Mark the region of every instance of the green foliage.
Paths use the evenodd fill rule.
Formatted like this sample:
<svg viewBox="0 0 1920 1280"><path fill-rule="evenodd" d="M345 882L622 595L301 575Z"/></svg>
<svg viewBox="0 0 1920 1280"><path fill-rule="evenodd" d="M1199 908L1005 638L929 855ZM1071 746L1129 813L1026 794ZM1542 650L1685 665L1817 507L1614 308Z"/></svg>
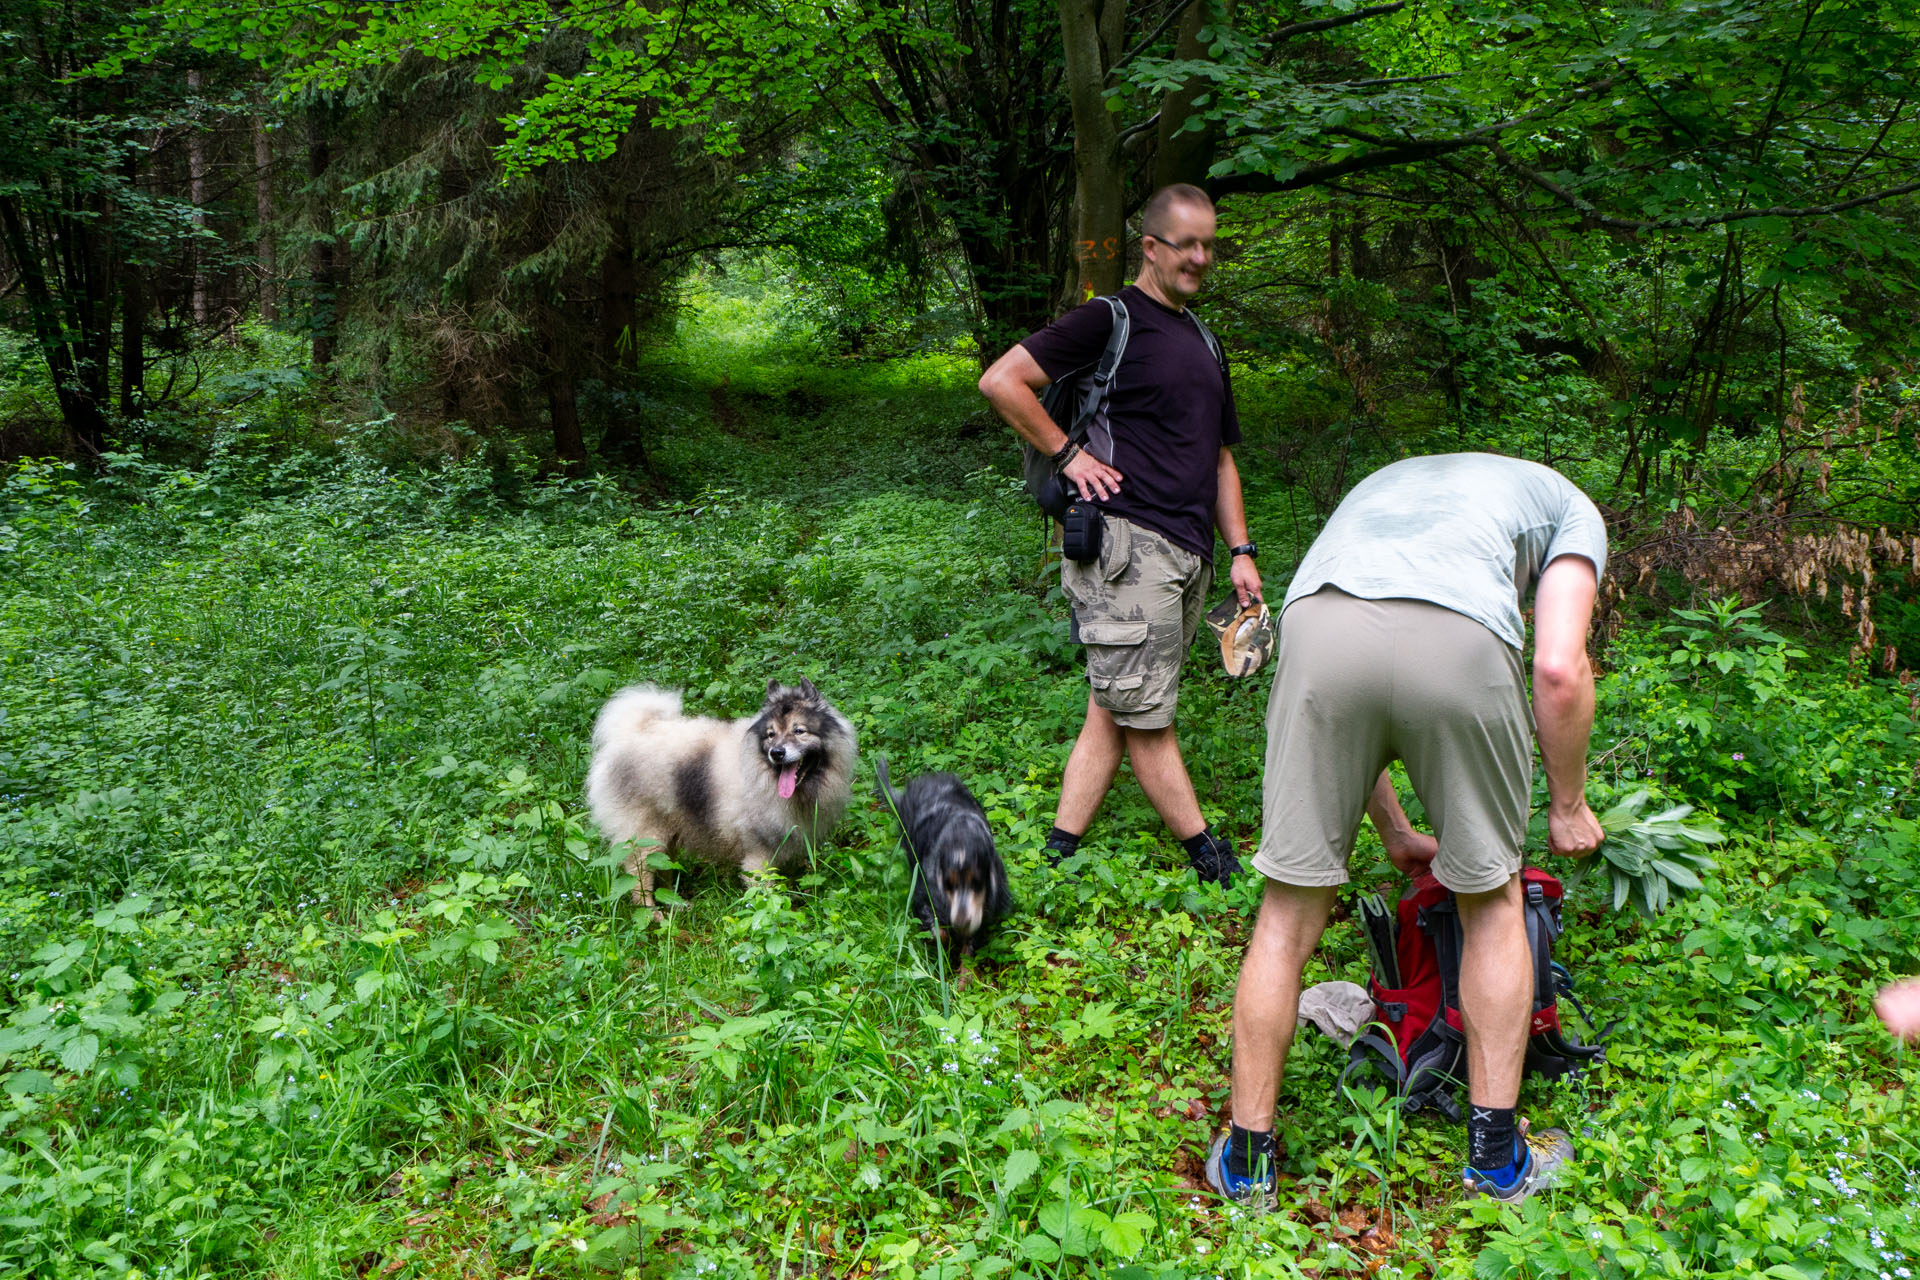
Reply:
<svg viewBox="0 0 1920 1280"><path fill-rule="evenodd" d="M1603 1072L1525 1099L1535 1121L1569 1126L1581 1151L1569 1185L1520 1215L1491 1219L1454 1199L1458 1129L1334 1087L1345 1053L1313 1034L1297 1043L1282 1107L1284 1203L1264 1220L1221 1211L1193 1180L1225 1102L1230 999L1256 888L1202 889L1125 773L1069 877L1046 873L1038 854L1085 698L1035 521L1000 469L1009 442L969 435L972 370L940 356L879 366L772 359L740 329L683 333L684 384L664 388L663 467L690 496L643 504L605 480L520 480L507 494L478 458L425 470L395 466L370 425L323 453L286 453L243 435L192 469L122 453L97 481L55 463L12 467L0 492L7 589L0 603L0 1131L0 1269L27 1274L538 1274L1018 1276L1299 1277L1345 1271L1488 1273L1856 1274L1857 1257L1910 1266L1911 1067L1869 1023L1861 994L1910 963L1915 825L1903 696L1728 605L1623 633L1602 683L1599 779L1714 807L1728 830L1715 875L1650 921L1577 891L1560 950L1616 1031ZM953 768L972 783L1012 869L1020 909L966 977L950 972L906 913L910 872L864 771L845 825L793 880L747 887L644 850L683 903L662 925L626 904L625 850L605 849L579 796L593 714L609 691L634 678L684 687L693 710L748 713L771 675L814 678L897 773ZM1258 815L1262 697L1197 660L1182 686L1182 742L1206 812L1245 845ZM1336 924L1309 965L1308 982L1364 973L1361 939ZM1247 463L1257 513L1286 509L1265 461ZM1389 873L1367 833L1353 863L1368 887ZM1778 755L1756 772L1730 757L1761 732ZM717 386L740 412L729 424L708 413Z"/></svg>
<svg viewBox="0 0 1920 1280"><path fill-rule="evenodd" d="M1702 609L1674 610L1679 622L1626 639L1610 657L1614 667L1603 682L1595 735L1607 767L1630 789L1640 777L1705 806L1737 804L1745 811L1786 821L1806 820L1823 829L1855 830L1871 824L1893 798L1910 790L1915 721L1905 699L1880 682L1859 679L1846 662L1820 658L1757 621L1760 609L1722 600ZM1810 684L1806 670L1824 663L1830 675Z"/></svg>
<svg viewBox="0 0 1920 1280"><path fill-rule="evenodd" d="M779 5L752 11L695 3L672 6L619 5L566 13L558 21L578 48L572 71L554 71L507 119L502 157L515 177L544 164L607 160L643 112L658 126L692 128L716 155L740 150L739 115L750 105L789 110L814 102L825 84L840 82L861 49L883 35L909 42L929 39L926 31L887 9L831 13ZM198 49L233 53L281 73L289 93L347 89L362 76L415 55L461 65L477 85L498 91L516 83L528 54L553 36L551 14L507 0L460 1L400 8L375 2L331 4L316 10L266 9L243 4L154 4L139 10L125 32L125 46L102 62L109 73L183 41Z"/></svg>
<svg viewBox="0 0 1920 1280"><path fill-rule="evenodd" d="M1643 789L1615 803L1597 817L1608 838L1582 868L1585 872L1594 862L1606 867L1615 912L1631 900L1636 909L1650 917L1662 913L1675 893L1701 889L1700 875L1717 866L1702 847L1720 843L1725 837L1713 819L1701 817L1688 824L1687 820L1694 812L1693 805L1675 805L1646 818L1640 817L1652 795Z"/></svg>

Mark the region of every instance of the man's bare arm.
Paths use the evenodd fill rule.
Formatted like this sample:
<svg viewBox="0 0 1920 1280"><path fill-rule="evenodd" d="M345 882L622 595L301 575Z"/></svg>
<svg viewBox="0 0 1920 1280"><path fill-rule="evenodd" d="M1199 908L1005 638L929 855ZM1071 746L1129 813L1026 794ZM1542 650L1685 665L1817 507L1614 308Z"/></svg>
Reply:
<svg viewBox="0 0 1920 1280"><path fill-rule="evenodd" d="M1535 596L1534 626L1533 703L1537 734L1549 789L1549 851L1558 855L1576 856L1592 852L1604 838L1604 832L1585 801L1586 763L1595 704L1594 677L1585 647L1598 586L1593 562L1579 556L1561 556L1550 563L1541 574Z"/></svg>
<svg viewBox="0 0 1920 1280"><path fill-rule="evenodd" d="M1016 343L987 369L979 381L979 389L995 410L1022 438L1046 455L1056 454L1066 445L1067 437L1046 412L1037 396L1051 381L1026 348ZM1118 492L1121 474L1083 449L1061 472L1076 488L1082 498L1107 498Z"/></svg>
<svg viewBox="0 0 1920 1280"><path fill-rule="evenodd" d="M1389 771L1382 771L1368 800L1367 813L1381 839L1392 864L1406 875L1418 875L1426 871L1437 854L1438 844L1433 836L1414 830L1401 805Z"/></svg>
<svg viewBox="0 0 1920 1280"><path fill-rule="evenodd" d="M1217 464L1217 489L1214 513L1216 525L1229 547L1251 542L1246 524L1243 492L1234 457L1230 448L1222 445ZM1261 578L1251 557L1231 557L1229 576L1243 609L1251 600L1263 598Z"/></svg>

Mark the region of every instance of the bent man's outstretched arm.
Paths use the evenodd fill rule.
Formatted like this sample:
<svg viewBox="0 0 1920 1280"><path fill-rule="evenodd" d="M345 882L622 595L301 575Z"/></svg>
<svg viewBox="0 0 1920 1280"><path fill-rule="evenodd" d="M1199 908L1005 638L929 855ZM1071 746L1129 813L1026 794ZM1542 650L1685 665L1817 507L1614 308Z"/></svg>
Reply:
<svg viewBox="0 0 1920 1280"><path fill-rule="evenodd" d="M1023 439L1044 454L1057 454L1065 445L1068 437L1043 408L1037 394L1052 381L1026 348L1016 343L984 372L977 386L995 410ZM1083 499L1108 498L1119 489L1121 474L1083 449L1061 473L1073 484Z"/></svg>
<svg viewBox="0 0 1920 1280"><path fill-rule="evenodd" d="M1437 838L1413 828L1400 802L1389 771L1383 769L1369 798L1367 812L1393 865L1404 874L1415 877L1427 871L1438 852Z"/></svg>
<svg viewBox="0 0 1920 1280"><path fill-rule="evenodd" d="M1597 590L1595 564L1581 556L1566 555L1554 559L1541 574L1536 591L1534 618L1533 706L1538 740L1549 789L1549 851L1557 855L1578 856L1594 851L1604 838L1604 831L1585 801L1586 763L1595 705L1594 676L1585 648Z"/></svg>

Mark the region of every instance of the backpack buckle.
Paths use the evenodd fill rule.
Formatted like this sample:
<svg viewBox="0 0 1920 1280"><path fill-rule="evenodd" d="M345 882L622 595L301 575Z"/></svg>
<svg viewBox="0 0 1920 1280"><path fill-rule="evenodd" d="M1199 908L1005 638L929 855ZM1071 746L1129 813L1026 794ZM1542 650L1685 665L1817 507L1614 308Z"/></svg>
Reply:
<svg viewBox="0 0 1920 1280"><path fill-rule="evenodd" d="M1529 882L1526 886L1526 895L1527 901L1530 905L1539 906L1544 904L1545 899L1543 886Z"/></svg>
<svg viewBox="0 0 1920 1280"><path fill-rule="evenodd" d="M1397 1023L1405 1019L1409 1010L1408 1005L1404 1002L1387 1002L1380 1006L1382 1011L1389 1021Z"/></svg>

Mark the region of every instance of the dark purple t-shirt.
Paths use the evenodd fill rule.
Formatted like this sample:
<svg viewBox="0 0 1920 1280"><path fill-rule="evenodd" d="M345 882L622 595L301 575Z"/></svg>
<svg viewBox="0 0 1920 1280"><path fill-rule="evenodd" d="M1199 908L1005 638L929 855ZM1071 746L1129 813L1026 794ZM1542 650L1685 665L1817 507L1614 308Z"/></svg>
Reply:
<svg viewBox="0 0 1920 1280"><path fill-rule="evenodd" d="M1119 295L1130 317L1129 339L1109 393L1108 414L1116 448L1112 465L1123 475L1119 495L1100 504L1103 509L1161 534L1176 544L1211 560L1219 451L1241 440L1229 381L1189 314L1172 310L1130 284ZM1099 362L1111 331L1112 314L1107 302L1094 298L1021 342L1052 381Z"/></svg>

